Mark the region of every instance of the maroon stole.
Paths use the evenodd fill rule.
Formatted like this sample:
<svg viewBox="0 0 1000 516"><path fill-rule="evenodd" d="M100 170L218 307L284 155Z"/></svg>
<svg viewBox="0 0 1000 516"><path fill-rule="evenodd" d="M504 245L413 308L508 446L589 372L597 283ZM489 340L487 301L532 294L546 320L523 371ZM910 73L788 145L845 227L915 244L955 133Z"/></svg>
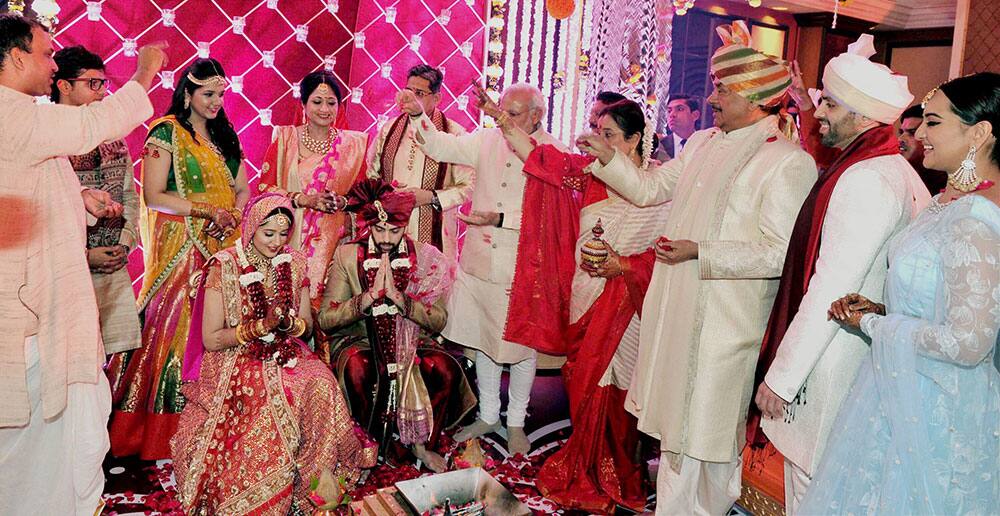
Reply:
<svg viewBox="0 0 1000 516"><path fill-rule="evenodd" d="M822 228L829 202L838 180L848 168L860 161L899 153L898 140L892 126L881 126L866 131L845 148L827 169L822 171L799 212L790 239L779 287L764 336L756 369L754 388L747 423L747 442L756 448L763 448L769 442L760 428L761 414L754 401L757 389L762 382L791 323L799 308L813 274L821 245ZM797 398L796 402L805 402Z"/></svg>
<svg viewBox="0 0 1000 516"><path fill-rule="evenodd" d="M399 150L402 140L407 131L410 120L408 115L404 113L395 119L387 135L382 150L380 161L381 178L388 182L392 182L394 178L394 164L396 155ZM429 205L418 207L418 241L431 244L443 252L442 229L442 213ZM420 188L427 190L439 190L443 188L446 174L447 163L439 163L425 156L424 167ZM448 132L450 123L440 110L435 110L430 117L435 128L442 132Z"/></svg>

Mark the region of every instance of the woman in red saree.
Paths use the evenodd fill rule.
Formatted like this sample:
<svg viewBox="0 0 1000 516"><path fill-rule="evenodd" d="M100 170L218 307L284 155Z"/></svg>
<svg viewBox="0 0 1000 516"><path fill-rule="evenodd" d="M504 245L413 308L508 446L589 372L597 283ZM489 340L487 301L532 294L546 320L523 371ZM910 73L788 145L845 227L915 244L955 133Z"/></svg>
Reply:
<svg viewBox="0 0 1000 516"><path fill-rule="evenodd" d="M333 373L300 339L312 330L305 256L288 246L294 212L290 199L272 192L252 200L244 210L242 233L248 241L217 253L208 261L198 294L183 370L185 405L177 432L171 442L178 492L186 514L291 514L309 511L308 484L326 470L343 479L349 490L359 478L362 469L375 465L376 447L354 423Z"/></svg>
<svg viewBox="0 0 1000 516"><path fill-rule="evenodd" d="M524 205L541 207L523 214L517 262L529 264L516 272L511 295L511 310L520 314L508 318L508 331L560 331L568 355L563 374L568 394L573 432L567 443L543 464L535 483L543 495L565 507L609 514L618 505L641 511L646 499L642 467L634 458L639 437L635 418L623 408L638 349L639 315L652 270L655 255L650 247L669 208L668 204L643 209L630 204L586 171L595 159L561 152L551 146L538 146L513 124L505 123L505 115L481 94L480 103L485 113L495 117L509 142L525 161L524 171L529 175ZM596 136L640 164L647 165L654 145L639 104L625 100L609 106L600 117ZM595 236L591 229L600 224L609 258L595 268L577 261L583 246ZM549 306L542 308L527 299L542 300Z"/></svg>

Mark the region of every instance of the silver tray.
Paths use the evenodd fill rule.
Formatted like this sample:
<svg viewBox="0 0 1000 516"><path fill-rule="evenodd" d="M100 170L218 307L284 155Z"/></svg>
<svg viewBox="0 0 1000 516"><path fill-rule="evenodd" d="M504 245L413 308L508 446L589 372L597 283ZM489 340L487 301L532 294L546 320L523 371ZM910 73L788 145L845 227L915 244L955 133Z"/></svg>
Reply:
<svg viewBox="0 0 1000 516"><path fill-rule="evenodd" d="M531 515L531 511L496 480L481 468L468 468L418 478L396 483L397 488L407 502L420 514L442 504L449 498L453 505L459 505L474 501L484 502L486 516L516 516Z"/></svg>

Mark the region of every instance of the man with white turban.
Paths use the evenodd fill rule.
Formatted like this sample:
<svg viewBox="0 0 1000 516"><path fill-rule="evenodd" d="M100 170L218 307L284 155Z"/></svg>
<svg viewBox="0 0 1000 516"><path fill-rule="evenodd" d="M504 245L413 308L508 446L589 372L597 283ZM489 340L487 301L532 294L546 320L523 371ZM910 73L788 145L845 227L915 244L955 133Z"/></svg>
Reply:
<svg viewBox="0 0 1000 516"><path fill-rule="evenodd" d="M893 123L913 100L904 77L868 59L874 52L871 35L864 35L845 52L827 63L822 79L824 88L815 114L824 145L841 149L837 158L820 175L795 221L778 292L763 342L757 374L756 410L751 410L747 435L753 446L763 447L769 439L785 458L786 513L795 513L823 452L833 421L869 348L866 338L827 318L831 304L849 292L859 293L871 300L881 301L887 272L887 244L929 201L928 191L911 165L900 155Z"/></svg>
<svg viewBox="0 0 1000 516"><path fill-rule="evenodd" d="M657 514L725 514L741 493L741 454L744 444L746 411L752 398L753 374L768 312L775 294L794 218L817 176L812 158L782 134L776 114L792 81L785 65L751 48L749 31L741 21L719 31L726 44L713 55L711 68L715 90L708 99L717 127L693 133L678 157L649 172L639 171L628 158L593 136L580 137L577 145L599 159L592 172L623 197L641 207L674 200L656 246L657 262L642 306L639 355L625 407L638 418L638 430L660 439L661 457L657 481Z"/></svg>

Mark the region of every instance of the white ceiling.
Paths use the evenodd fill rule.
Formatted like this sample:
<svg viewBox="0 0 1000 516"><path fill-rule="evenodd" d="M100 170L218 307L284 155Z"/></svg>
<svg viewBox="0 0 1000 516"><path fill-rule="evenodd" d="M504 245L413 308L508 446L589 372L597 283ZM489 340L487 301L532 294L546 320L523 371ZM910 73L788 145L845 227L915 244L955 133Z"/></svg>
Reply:
<svg viewBox="0 0 1000 516"><path fill-rule="evenodd" d="M954 26L958 0L847 0L846 4L841 2L839 14L870 21L878 25L880 29L913 29ZM763 7L785 7L790 12L802 13L813 12L833 12L835 0L762 0Z"/></svg>

